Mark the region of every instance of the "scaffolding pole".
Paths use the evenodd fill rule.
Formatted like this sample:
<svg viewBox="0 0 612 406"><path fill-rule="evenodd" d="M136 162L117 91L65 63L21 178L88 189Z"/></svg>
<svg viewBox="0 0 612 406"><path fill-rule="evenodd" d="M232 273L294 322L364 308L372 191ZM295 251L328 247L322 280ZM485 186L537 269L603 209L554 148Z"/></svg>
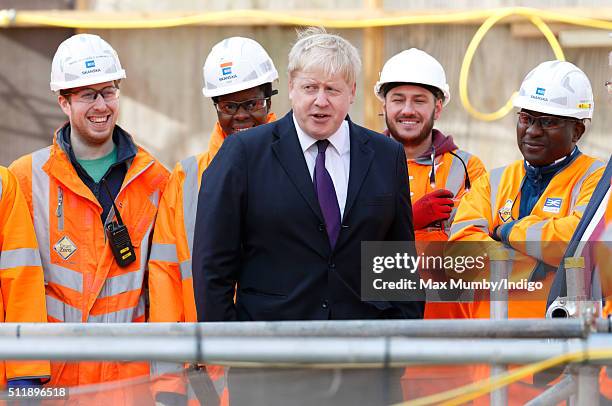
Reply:
<svg viewBox="0 0 612 406"><path fill-rule="evenodd" d="M477 319L450 319L448 320L396 320L296 321L250 322L231 323L225 322L197 323L12 323L0 323L0 337L23 337L52 336L79 337L112 336L131 337L158 336L194 336L213 337L218 336L255 337L378 337L382 336L422 338L527 338L554 339L586 338L591 331L605 333L612 331L612 325L610 319L596 319L592 325L581 319L521 319L499 320Z"/></svg>
<svg viewBox="0 0 612 406"><path fill-rule="evenodd" d="M150 360L173 362L201 362L228 365L282 365L368 367L381 367L387 364L398 366L418 364L464 364L477 363L522 364L535 362L570 353L579 353L589 350L612 349L612 335L595 333L583 340L483 339L420 339L392 337L252 337L142 336L138 337L96 336L73 337L68 336L0 337L0 359L11 360L32 360L41 359L64 360L123 360L127 361ZM589 360L589 363L611 364L610 360Z"/></svg>

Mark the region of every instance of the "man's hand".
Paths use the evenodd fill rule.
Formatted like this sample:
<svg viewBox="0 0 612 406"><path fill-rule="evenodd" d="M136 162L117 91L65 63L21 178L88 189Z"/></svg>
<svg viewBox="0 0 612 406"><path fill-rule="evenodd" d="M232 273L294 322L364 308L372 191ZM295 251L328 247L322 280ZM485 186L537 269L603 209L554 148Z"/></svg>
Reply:
<svg viewBox="0 0 612 406"><path fill-rule="evenodd" d="M449 219L454 204L453 197L453 193L445 189L437 189L425 195L412 204L414 229L417 230L425 228L433 223Z"/></svg>

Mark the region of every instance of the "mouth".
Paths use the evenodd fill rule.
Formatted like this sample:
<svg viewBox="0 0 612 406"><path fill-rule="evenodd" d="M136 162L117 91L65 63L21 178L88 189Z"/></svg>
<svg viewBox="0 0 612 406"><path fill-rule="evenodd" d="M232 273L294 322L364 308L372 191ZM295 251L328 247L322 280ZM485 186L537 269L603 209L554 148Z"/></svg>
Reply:
<svg viewBox="0 0 612 406"><path fill-rule="evenodd" d="M544 144L531 142L523 142L523 145L529 148L544 148L545 146Z"/></svg>
<svg viewBox="0 0 612 406"><path fill-rule="evenodd" d="M245 131L247 130L255 127L255 125L250 125L252 126L242 127L234 127L232 128L233 132L240 132Z"/></svg>
<svg viewBox="0 0 612 406"><path fill-rule="evenodd" d="M401 118L397 120L396 119L396 123L402 127L408 129L414 129L420 126L421 122L421 121L415 118Z"/></svg>
<svg viewBox="0 0 612 406"><path fill-rule="evenodd" d="M522 152L525 154L531 154L540 155L546 152L546 146L543 144L539 143L527 142L523 142Z"/></svg>
<svg viewBox="0 0 612 406"><path fill-rule="evenodd" d="M101 126L107 124L109 121L111 116L109 115L106 115L102 116L88 116L87 118L89 122L95 126Z"/></svg>
<svg viewBox="0 0 612 406"><path fill-rule="evenodd" d="M320 113L314 113L316 114L311 114L310 117L316 122L324 122L328 120L331 116L332 115Z"/></svg>

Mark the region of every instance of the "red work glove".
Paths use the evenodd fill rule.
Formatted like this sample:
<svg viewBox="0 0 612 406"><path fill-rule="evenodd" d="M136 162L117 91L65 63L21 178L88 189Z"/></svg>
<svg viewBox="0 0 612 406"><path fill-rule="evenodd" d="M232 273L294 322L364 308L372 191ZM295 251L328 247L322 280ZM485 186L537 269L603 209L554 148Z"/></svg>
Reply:
<svg viewBox="0 0 612 406"><path fill-rule="evenodd" d="M453 193L445 189L438 189L425 195L412 204L414 229L417 230L425 228L433 223L449 219L452 209L454 203L452 199L453 197Z"/></svg>

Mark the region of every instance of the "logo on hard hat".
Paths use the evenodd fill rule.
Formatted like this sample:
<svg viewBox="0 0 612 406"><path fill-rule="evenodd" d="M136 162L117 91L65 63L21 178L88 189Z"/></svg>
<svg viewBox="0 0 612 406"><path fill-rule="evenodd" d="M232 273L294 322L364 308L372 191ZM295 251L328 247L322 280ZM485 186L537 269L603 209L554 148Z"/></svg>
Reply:
<svg viewBox="0 0 612 406"><path fill-rule="evenodd" d="M232 72L232 68L233 62L226 62L221 64L220 63L221 72L222 70L222 75L227 76L225 75L230 75Z"/></svg>
<svg viewBox="0 0 612 406"><path fill-rule="evenodd" d="M548 102L548 98L544 97L546 89L545 88L537 87L535 93L530 96L530 98L543 101Z"/></svg>
<svg viewBox="0 0 612 406"><path fill-rule="evenodd" d="M95 61L93 60L88 60L86 61L85 62L85 68L87 69L95 67Z"/></svg>

